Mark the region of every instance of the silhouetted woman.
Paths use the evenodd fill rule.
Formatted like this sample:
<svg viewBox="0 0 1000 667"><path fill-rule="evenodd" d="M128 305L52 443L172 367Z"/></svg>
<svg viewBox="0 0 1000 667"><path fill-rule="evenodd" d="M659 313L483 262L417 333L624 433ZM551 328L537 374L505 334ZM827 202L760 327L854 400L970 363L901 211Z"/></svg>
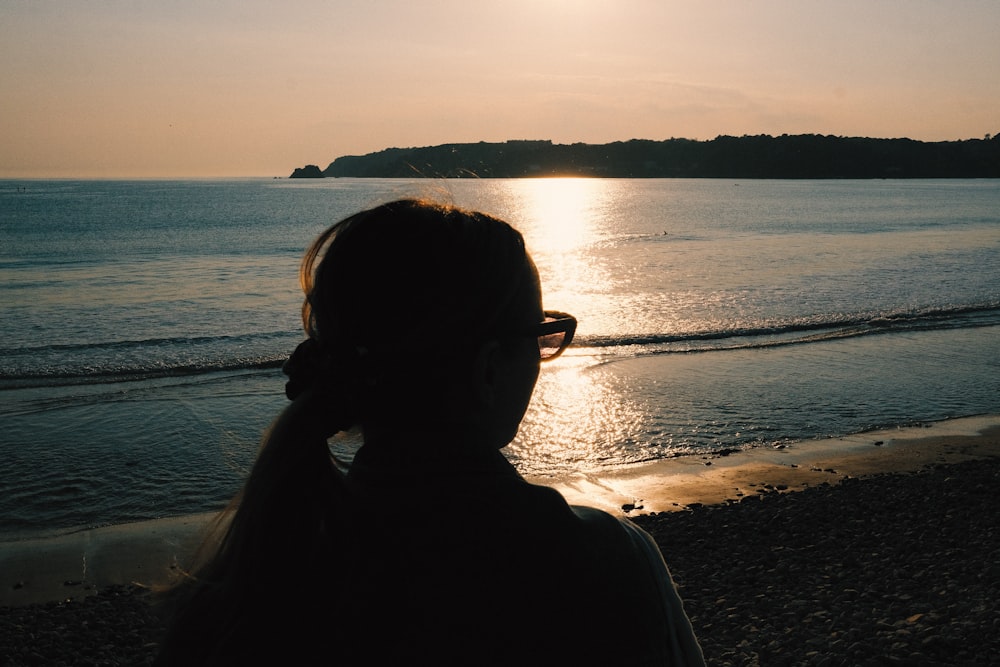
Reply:
<svg viewBox="0 0 1000 667"><path fill-rule="evenodd" d="M542 310L539 278L519 233L504 222L484 214L404 199L358 213L329 228L307 251L300 274L306 297L302 316L307 336L285 366L291 403L270 427L248 479L207 558L175 592L176 614L159 656L162 664L455 664L702 665L701 653L662 559L652 539L631 524L594 509L569 506L555 490L526 483L499 451L515 437L543 361L557 357L571 341L577 323L571 316ZM345 475L331 455L326 438L353 427L362 429L363 444Z"/></svg>

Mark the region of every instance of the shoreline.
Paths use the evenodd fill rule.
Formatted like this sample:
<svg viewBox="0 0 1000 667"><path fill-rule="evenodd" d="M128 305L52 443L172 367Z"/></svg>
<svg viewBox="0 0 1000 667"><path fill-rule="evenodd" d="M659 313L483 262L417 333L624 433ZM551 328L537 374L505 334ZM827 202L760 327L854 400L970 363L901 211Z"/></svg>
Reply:
<svg viewBox="0 0 1000 667"><path fill-rule="evenodd" d="M558 489L570 503L587 505L619 515L632 516L686 510L704 505L727 505L773 493L784 493L887 473L909 473L933 466L1000 457L1000 415L985 415L925 424L920 427L869 432L845 437L795 443L776 449L754 449L714 456L684 456L596 474L580 473L556 479L528 479ZM84 530L53 537L0 542L0 608L87 598L108 587L164 584L180 574L214 512Z"/></svg>
<svg viewBox="0 0 1000 667"><path fill-rule="evenodd" d="M560 491L570 504L580 504L631 517L656 512L684 510L693 506L729 503L763 492L800 490L825 483L834 484L849 478L896 472L913 472L930 465L1000 456L1000 415L988 414L925 423L915 426L876 430L845 436L799 441L770 448L754 448L723 454L681 456L594 473L576 473L555 478L529 478L530 482L551 486Z"/></svg>

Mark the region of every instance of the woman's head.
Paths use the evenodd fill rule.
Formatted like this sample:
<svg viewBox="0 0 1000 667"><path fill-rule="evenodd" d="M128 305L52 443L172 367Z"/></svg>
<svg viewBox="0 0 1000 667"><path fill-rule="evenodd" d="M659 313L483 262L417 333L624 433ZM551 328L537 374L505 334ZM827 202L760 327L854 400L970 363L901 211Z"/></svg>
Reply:
<svg viewBox="0 0 1000 667"><path fill-rule="evenodd" d="M342 343L373 346L398 345L412 339L437 347L441 342L440 332L474 335L492 332L504 317L526 317L537 322L537 313L516 312L538 304L514 303L526 280L535 280L529 299L540 302L536 276L519 233L503 221L487 215L416 200L398 200L350 216L327 230L311 247L302 265L302 282L307 296L303 321L309 335L330 346Z"/></svg>
<svg viewBox="0 0 1000 667"><path fill-rule="evenodd" d="M524 381L533 387L538 361L538 345L520 334L543 320L539 279L519 233L505 222L484 214L413 200L398 200L354 215L329 228L308 251L301 270L306 299L302 316L308 336L316 341L324 359L323 382L332 383L347 422L366 425L387 420L441 416L442 402L451 399L450 393L475 367L475 361L488 341L496 341L496 354L513 355L507 362L534 355Z"/></svg>

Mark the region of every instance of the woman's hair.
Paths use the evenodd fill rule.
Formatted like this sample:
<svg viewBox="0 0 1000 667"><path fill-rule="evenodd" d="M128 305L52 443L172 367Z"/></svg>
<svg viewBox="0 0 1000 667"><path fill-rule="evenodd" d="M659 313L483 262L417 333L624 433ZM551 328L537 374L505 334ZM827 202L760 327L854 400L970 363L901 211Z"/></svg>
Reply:
<svg viewBox="0 0 1000 667"><path fill-rule="evenodd" d="M192 575L174 591L175 615L161 652L162 664L230 663L256 646L255 639L272 642L278 637L286 649L302 644L339 613L336 586L337 577L350 576L352 541L357 535L357 516L345 479L329 452L326 437L351 426L395 420L402 424L429 409L480 342L502 332L511 319L523 315L525 287L534 270L520 234L501 220L482 214L416 200L398 200L353 215L327 229L307 251L299 274L306 296L302 314L307 338L285 366L291 378L285 390L293 401L266 432L257 459L242 490L217 525L220 538L207 543ZM322 615L307 609L312 598L324 601Z"/></svg>
<svg viewBox="0 0 1000 667"><path fill-rule="evenodd" d="M306 297L302 313L304 328L332 372L325 373L327 391L348 398L341 406L343 425L362 424L368 420L421 415L434 407L424 404L440 396L440 390L477 344L500 329L524 305L516 298L524 293L524 282L533 270L520 234L506 223L485 214L413 200L399 200L354 215L326 230L307 251L299 275Z"/></svg>

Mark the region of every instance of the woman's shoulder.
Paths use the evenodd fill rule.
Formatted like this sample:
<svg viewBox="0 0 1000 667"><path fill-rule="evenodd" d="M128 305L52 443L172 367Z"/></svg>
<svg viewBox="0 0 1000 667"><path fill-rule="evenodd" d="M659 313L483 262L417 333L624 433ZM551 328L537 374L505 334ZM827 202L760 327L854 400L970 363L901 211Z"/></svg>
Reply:
<svg viewBox="0 0 1000 667"><path fill-rule="evenodd" d="M653 538L645 531L627 518L613 515L605 511L588 506L572 505L569 507L577 519L588 530L614 536L633 547L646 551L651 549L659 556L659 551Z"/></svg>
<svg viewBox="0 0 1000 667"><path fill-rule="evenodd" d="M624 558L645 560L650 559L662 561L658 548L652 538L644 531L626 518L615 516L605 511L586 506L570 505L570 509L588 544L592 544L598 549L605 552L604 557L610 556L613 552Z"/></svg>

